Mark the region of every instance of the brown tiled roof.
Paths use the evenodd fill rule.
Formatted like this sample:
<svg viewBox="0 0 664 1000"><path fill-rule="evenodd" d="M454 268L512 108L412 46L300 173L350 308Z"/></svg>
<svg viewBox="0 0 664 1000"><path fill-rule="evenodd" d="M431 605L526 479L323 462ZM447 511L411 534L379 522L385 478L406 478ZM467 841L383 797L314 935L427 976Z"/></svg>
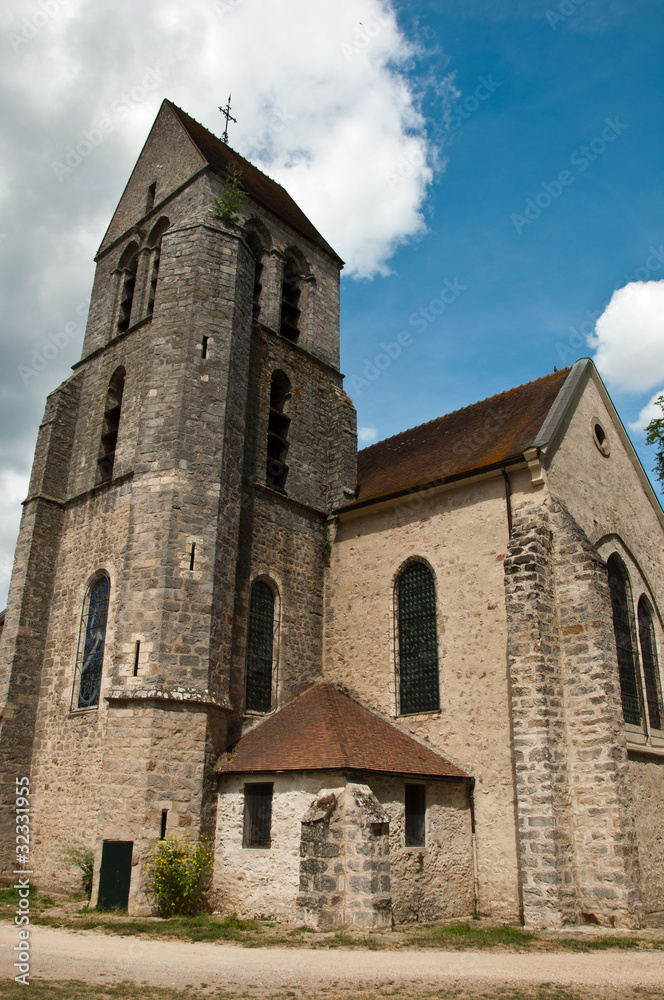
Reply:
<svg viewBox="0 0 664 1000"><path fill-rule="evenodd" d="M270 210L276 215L343 264L341 259L324 239L283 187L263 173L251 163L232 149L185 112L170 101L165 100L185 129L198 150L211 166L225 173L230 170L237 169L241 175L241 186L252 199Z"/></svg>
<svg viewBox="0 0 664 1000"><path fill-rule="evenodd" d="M350 509L365 502L387 497L462 476L469 473L496 466L522 457L524 451L532 445L570 370L568 368L492 397L386 439L360 451L358 457L358 493L355 501L343 509Z"/></svg>
<svg viewBox="0 0 664 1000"><path fill-rule="evenodd" d="M217 769L219 773L273 773L286 771L347 770L384 773L423 777L465 779L471 777L438 753L428 748L326 683L319 683L244 735Z"/></svg>

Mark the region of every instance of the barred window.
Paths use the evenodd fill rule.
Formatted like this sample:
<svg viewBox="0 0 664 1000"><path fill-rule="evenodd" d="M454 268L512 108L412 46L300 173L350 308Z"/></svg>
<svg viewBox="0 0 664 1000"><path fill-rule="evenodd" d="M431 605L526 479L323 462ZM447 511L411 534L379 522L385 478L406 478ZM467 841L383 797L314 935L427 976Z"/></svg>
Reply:
<svg viewBox="0 0 664 1000"><path fill-rule="evenodd" d="M252 783L244 785L244 812L243 835L243 848L271 848L271 827L273 788L273 783Z"/></svg>
<svg viewBox="0 0 664 1000"><path fill-rule="evenodd" d="M399 664L398 679L400 714L411 714L438 710L440 706L439 696L435 585L433 575L426 565L416 561L404 571L398 582L397 588Z"/></svg>
<svg viewBox="0 0 664 1000"><path fill-rule="evenodd" d="M101 574L92 584L89 590L83 612L72 703L72 709L81 709L97 707L99 703L106 630L110 593L110 580L106 574Z"/></svg>
<svg viewBox="0 0 664 1000"><path fill-rule="evenodd" d="M618 660L623 715L626 723L637 726L642 724L641 706L642 700L638 663L635 653L632 603L631 592L626 574L621 562L615 555L608 560L608 577L611 596L614 631Z"/></svg>
<svg viewBox="0 0 664 1000"><path fill-rule="evenodd" d="M425 846L426 790L425 785L405 784L405 846Z"/></svg>
<svg viewBox="0 0 664 1000"><path fill-rule="evenodd" d="M274 593L270 586L263 581L256 581L251 588L247 640L246 671L246 689L245 704L246 710L265 713L270 712L272 703L272 681L274 630L274 614L275 602Z"/></svg>
<svg viewBox="0 0 664 1000"><path fill-rule="evenodd" d="M642 597L639 601L638 608L638 626L646 693L646 698L650 728L658 730L662 729L662 696L653 620L651 610L646 599Z"/></svg>

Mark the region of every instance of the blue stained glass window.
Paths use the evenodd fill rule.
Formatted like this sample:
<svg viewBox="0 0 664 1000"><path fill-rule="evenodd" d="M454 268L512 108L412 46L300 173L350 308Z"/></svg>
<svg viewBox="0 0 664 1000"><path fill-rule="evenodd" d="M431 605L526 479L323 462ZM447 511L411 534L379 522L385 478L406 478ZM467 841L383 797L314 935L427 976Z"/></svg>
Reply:
<svg viewBox="0 0 664 1000"><path fill-rule="evenodd" d="M77 708L90 708L98 705L99 701L107 619L110 593L110 579L104 574L94 581L89 593L85 634L81 664L77 704Z"/></svg>

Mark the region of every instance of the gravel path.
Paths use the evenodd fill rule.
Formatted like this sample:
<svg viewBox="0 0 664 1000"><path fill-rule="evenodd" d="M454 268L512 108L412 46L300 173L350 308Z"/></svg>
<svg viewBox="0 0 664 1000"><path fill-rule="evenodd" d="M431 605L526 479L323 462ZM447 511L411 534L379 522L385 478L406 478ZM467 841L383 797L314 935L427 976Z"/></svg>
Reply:
<svg viewBox="0 0 664 1000"><path fill-rule="evenodd" d="M439 988L543 984L627 988L636 986L661 987L664 998L664 952L540 953L513 953L501 951L410 951L406 952L261 948L117 937L97 932L76 932L35 926L31 927L31 976L49 979L77 979L94 983L127 980L158 986L183 987L205 984L266 994L283 988L315 990L321 987L353 988L386 984ZM4 923L0 927L0 980L13 977L17 934L15 927Z"/></svg>

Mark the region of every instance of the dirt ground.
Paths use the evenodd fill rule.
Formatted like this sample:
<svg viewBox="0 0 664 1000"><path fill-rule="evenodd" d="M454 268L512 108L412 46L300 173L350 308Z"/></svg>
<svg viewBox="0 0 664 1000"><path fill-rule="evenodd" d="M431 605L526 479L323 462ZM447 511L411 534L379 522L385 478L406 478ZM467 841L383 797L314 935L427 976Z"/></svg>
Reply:
<svg viewBox="0 0 664 1000"><path fill-rule="evenodd" d="M236 945L143 940L136 938L111 936L93 931L76 932L32 925L31 932L31 976L53 981L74 980L97 984L127 981L159 987L192 988L215 987L247 996L270 997L281 991L295 990L301 995L352 991L397 990L404 987L432 990L507 988L539 985L578 987L586 995L607 998L622 998L642 989L650 996L664 996L664 951L581 953L527 953L500 951L422 951L380 952L340 949L332 951L295 948L247 948ZM0 924L0 997L3 993L2 982L13 979L17 930L11 924Z"/></svg>

